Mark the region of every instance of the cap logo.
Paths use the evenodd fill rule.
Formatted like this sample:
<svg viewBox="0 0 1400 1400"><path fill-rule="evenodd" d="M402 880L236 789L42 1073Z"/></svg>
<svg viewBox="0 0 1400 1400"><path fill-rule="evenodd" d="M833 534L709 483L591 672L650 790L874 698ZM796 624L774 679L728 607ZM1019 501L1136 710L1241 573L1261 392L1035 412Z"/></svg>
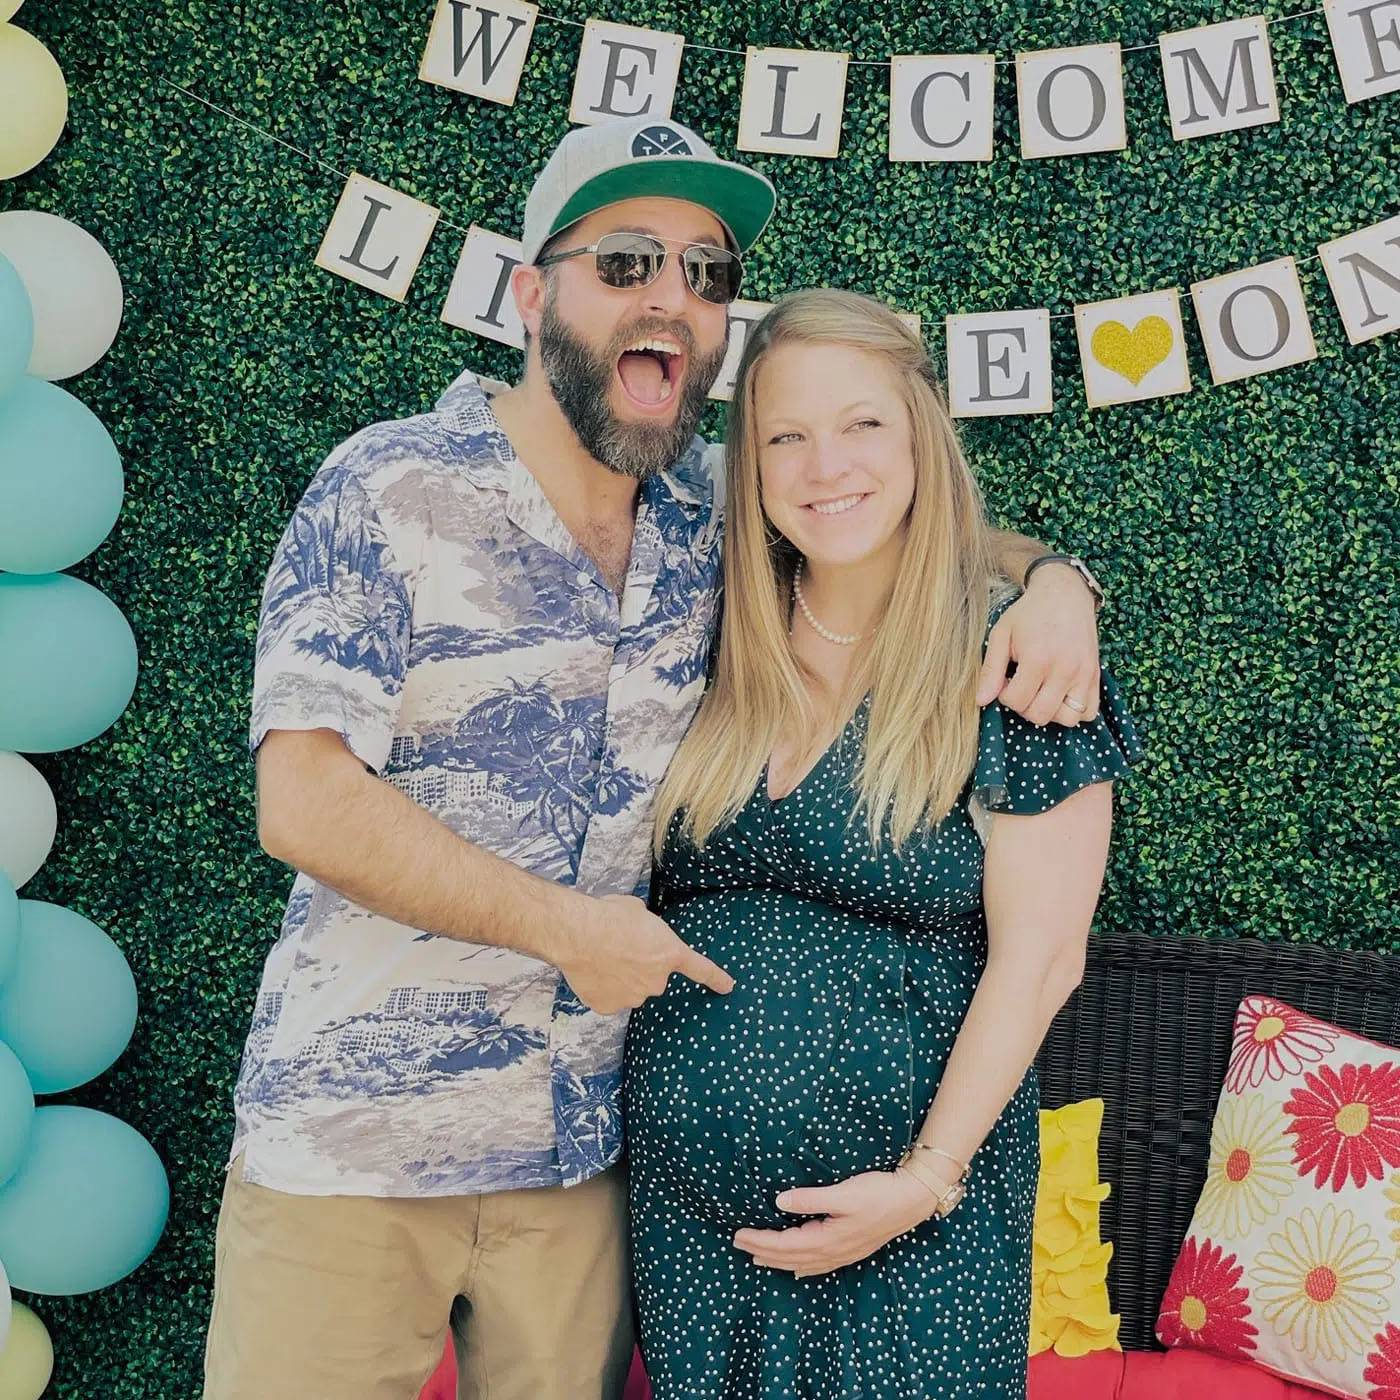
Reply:
<svg viewBox="0 0 1400 1400"><path fill-rule="evenodd" d="M635 157L660 156L686 156L692 154L691 148L681 133L672 127L664 125L652 125L644 128L635 135L631 147L631 154Z"/></svg>

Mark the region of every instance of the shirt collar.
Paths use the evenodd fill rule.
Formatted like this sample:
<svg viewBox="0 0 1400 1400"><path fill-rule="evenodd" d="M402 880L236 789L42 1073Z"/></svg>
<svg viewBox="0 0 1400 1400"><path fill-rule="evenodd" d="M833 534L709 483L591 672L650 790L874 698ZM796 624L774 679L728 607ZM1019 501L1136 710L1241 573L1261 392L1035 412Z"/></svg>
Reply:
<svg viewBox="0 0 1400 1400"><path fill-rule="evenodd" d="M511 492L516 472L524 469L513 447L494 414L482 383L470 369L464 369L435 402L435 411L459 452L464 473L478 486ZM670 467L656 474L655 478L669 498L690 514L705 508L713 490L704 457L705 443L697 434L679 459ZM656 503L660 492L650 497Z"/></svg>

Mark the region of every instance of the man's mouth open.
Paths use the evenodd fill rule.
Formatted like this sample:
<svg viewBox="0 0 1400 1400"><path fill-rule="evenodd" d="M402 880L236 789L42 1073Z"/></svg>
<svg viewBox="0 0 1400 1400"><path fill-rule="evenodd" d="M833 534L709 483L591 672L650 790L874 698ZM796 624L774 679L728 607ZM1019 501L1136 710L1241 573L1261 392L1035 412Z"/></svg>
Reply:
<svg viewBox="0 0 1400 1400"><path fill-rule="evenodd" d="M617 361L616 372L625 397L634 409L645 415L661 415L669 410L678 393L688 359L685 351L677 341L664 336L640 337L622 352Z"/></svg>

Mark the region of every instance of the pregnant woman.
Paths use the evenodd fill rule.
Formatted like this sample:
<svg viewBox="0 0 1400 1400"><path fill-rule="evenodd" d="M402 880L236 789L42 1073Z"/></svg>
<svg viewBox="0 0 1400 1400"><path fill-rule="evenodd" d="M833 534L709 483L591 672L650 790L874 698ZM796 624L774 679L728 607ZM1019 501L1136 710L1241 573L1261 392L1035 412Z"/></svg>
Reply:
<svg viewBox="0 0 1400 1400"><path fill-rule="evenodd" d="M677 978L631 1020L626 1094L635 1278L644 1356L658 1400L944 1400L1025 1395L1031 1239L1038 1160L1036 1052L1052 1018L1082 975L1085 943L1106 863L1112 784L1141 753L1113 679L1101 675L1097 718L1080 726L1029 722L996 703L979 712L974 689L988 630L1014 595L986 552L983 505L922 344L886 307L849 293L814 290L785 298L752 333L741 364L728 443L725 608L714 679L659 796L657 909L683 939L729 970L738 985L724 998ZM1089 695L1040 693L1044 718L1086 711Z"/></svg>

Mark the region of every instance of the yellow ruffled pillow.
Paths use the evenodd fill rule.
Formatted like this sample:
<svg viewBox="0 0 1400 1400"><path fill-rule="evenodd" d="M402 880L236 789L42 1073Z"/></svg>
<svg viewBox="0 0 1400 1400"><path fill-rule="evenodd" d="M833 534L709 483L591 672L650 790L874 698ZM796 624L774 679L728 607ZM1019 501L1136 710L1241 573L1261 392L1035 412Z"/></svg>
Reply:
<svg viewBox="0 0 1400 1400"><path fill-rule="evenodd" d="M1106 1275L1113 1244L1100 1241L1100 1204L1110 1193L1110 1185L1098 1181L1098 1141L1105 1102L1098 1097L1051 1110L1040 1110L1041 1165L1034 1220L1030 1354L1053 1348L1059 1355L1076 1356L1103 1349L1122 1350L1118 1341L1119 1315L1110 1313Z"/></svg>

